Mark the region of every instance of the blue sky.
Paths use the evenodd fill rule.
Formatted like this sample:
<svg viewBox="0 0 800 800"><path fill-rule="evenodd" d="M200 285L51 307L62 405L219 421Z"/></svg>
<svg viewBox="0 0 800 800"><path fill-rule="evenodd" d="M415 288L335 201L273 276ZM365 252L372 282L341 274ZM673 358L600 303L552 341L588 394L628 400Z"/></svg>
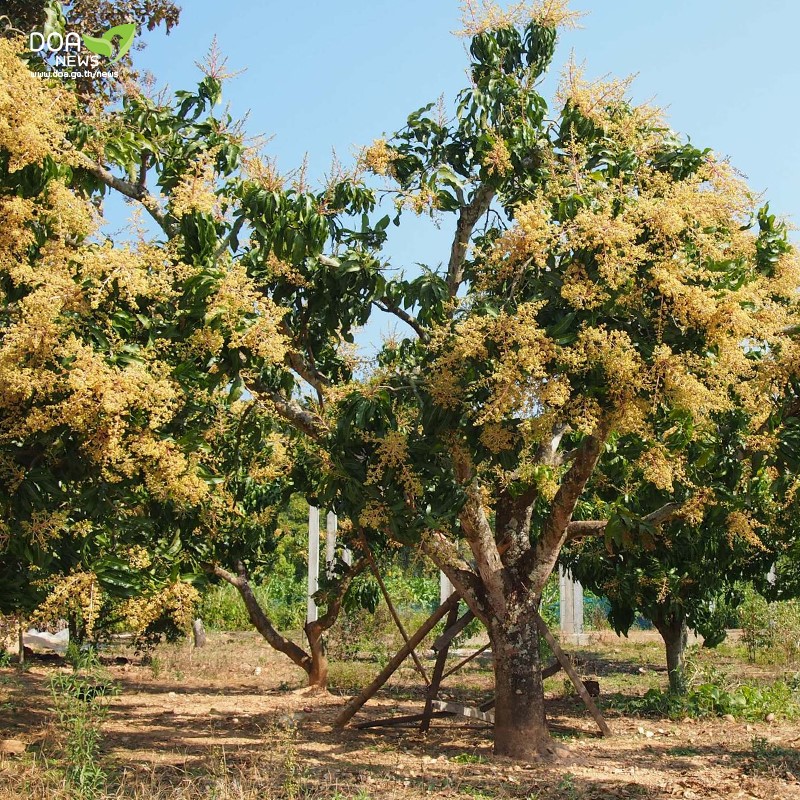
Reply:
<svg viewBox="0 0 800 800"><path fill-rule="evenodd" d="M196 80L195 63L215 34L231 68L247 70L228 85L226 94L236 114L251 111L248 130L275 136L269 147L287 170L309 153L312 174L322 175L328 165L332 146L345 158L353 148L401 125L406 114L443 93L450 99L465 83L464 42L449 33L458 27L459 10L456 0L357 0L280 2L185 0L179 27L168 37L161 32L146 34L147 49L137 55L137 62L152 72L158 82L180 89ZM760 4L738 0L573 0L573 8L588 11L580 30L564 32L546 87L551 87L571 50L590 76L638 74L633 93L667 108L672 127L691 136L694 142L730 156L758 190L767 190L774 209L800 219L800 197L794 189L800 181L800 112L796 100L800 77L797 36L800 29L800 4L792 0L761 0Z"/></svg>
<svg viewBox="0 0 800 800"><path fill-rule="evenodd" d="M460 25L457 0L357 0L277 2L185 0L180 25L167 37L161 31L146 34L147 49L135 54L138 65L152 72L158 84L177 89L193 85L199 74L195 66L215 35L231 70L246 70L227 85L226 96L236 117L249 112L248 133L272 135L268 150L284 172L298 166L307 152L311 178L320 178L329 167L332 147L346 163L357 147L401 127L407 114L442 94L450 101L466 83L465 41L450 34ZM543 92L548 98L571 51L585 65L588 77L638 75L633 87L635 100L650 100L667 109L670 126L731 159L756 190L765 192L773 210L800 222L800 110L795 98L800 81L797 34L800 29L800 4L794 0L763 0L756 4L740 0L573 0L572 8L588 12L580 29L564 32ZM395 265L412 265L416 260L434 265L445 259L453 220L448 216L439 232L428 222L394 228L390 248Z"/></svg>

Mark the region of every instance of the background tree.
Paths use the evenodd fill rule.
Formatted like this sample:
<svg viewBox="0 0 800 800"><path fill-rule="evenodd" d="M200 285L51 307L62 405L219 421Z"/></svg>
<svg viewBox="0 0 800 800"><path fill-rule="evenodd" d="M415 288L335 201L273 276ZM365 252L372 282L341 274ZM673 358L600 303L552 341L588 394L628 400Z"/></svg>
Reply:
<svg viewBox="0 0 800 800"><path fill-rule="evenodd" d="M308 672L313 684L325 685L323 633L335 621L344 594L361 564L339 571L319 602L329 601L323 617L308 628L310 655L277 633L250 593L247 568L263 565L273 547L278 514L303 475L302 463L295 470L293 436L272 409L246 390L243 375L264 376L287 408L298 409L291 369L298 362L284 333L286 312L253 285L242 266L225 254L246 221L225 216L240 192L264 202L275 198L263 189L262 163L252 156L257 179L242 176L243 137L229 116L213 116L221 85L215 76L204 77L196 93L180 92L171 106L132 96L102 119L83 110L71 90L30 76L12 41L0 41L6 90L0 109L7 126L0 142L2 202L6 220L2 269L0 364L3 392L0 402L3 526L0 571L20 575L3 596L7 609L31 608L49 596L40 613L71 614L90 631L101 616L139 631L149 628L178 595L184 611L198 595L189 585L203 569L236 585L260 631ZM94 202L108 189L141 202L165 239L149 239L143 230L128 243L101 237ZM294 203L303 214L321 199L298 191ZM150 169L156 173L164 198L149 194L146 184ZM315 211L316 237L328 221ZM116 177L105 164L122 168Z"/></svg>
<svg viewBox="0 0 800 800"><path fill-rule="evenodd" d="M680 480L703 491L708 499L702 509L686 509L681 517L656 527L639 522L645 508L667 502L674 487L674 474L648 458L643 461L638 442L631 439L615 442L603 464L603 473L592 481L590 498L612 521L605 527L603 539L585 539L569 546L561 559L584 585L610 600L609 620L618 632L627 633L638 612L651 621L664 639L671 690L684 691L683 658L688 626L701 634L707 647L723 641L730 610L741 597L740 584L746 581L765 589L771 565L790 546L795 536L787 509L793 502L787 491L786 475L795 474L772 442L767 450L747 445L748 419L740 410L715 415L713 428L686 438L686 456L682 463ZM789 250L786 226L765 212L758 219L765 246L771 240L772 254L776 259ZM787 403L775 400L771 417L762 428L780 427L785 438L793 428L776 422ZM647 481L634 496L619 489L630 486L639 467Z"/></svg>

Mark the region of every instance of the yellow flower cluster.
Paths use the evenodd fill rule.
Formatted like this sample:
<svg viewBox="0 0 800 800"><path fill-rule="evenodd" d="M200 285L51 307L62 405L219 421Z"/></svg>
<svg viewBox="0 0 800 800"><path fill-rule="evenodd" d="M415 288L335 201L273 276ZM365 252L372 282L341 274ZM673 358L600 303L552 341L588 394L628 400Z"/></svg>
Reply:
<svg viewBox="0 0 800 800"><path fill-rule="evenodd" d="M628 100L628 92L633 81L633 76L623 80L600 80L591 82L584 80L582 68L570 60L562 77L556 96L557 102L562 105L572 104L584 117L590 120L620 146L627 147L640 154L644 154L658 142L660 134L666 127L661 110L647 105L633 105Z"/></svg>
<svg viewBox="0 0 800 800"><path fill-rule="evenodd" d="M227 269L210 301L205 317L207 325L219 325L230 334L230 345L234 347L247 347L260 357L274 364L282 363L286 353L286 338L278 331L285 311L274 304L272 300L256 289L241 264L231 264Z"/></svg>
<svg viewBox="0 0 800 800"><path fill-rule="evenodd" d="M126 600L118 611L128 631L137 634L144 632L148 626L166 614L180 630L188 631L193 621L195 609L200 599L199 593L191 584L178 580L154 595Z"/></svg>
<svg viewBox="0 0 800 800"><path fill-rule="evenodd" d="M205 153L181 178L170 194L170 206L173 214L178 217L195 212L212 216L217 212L218 199L215 193L213 165L211 159L213 154Z"/></svg>
<svg viewBox="0 0 800 800"><path fill-rule="evenodd" d="M380 439L367 438L377 443L375 460L369 467L366 481L368 485L378 485L388 470L394 470L394 479L402 486L408 501L412 502L422 494L422 486L418 477L414 472L410 465L407 434L399 430L392 430Z"/></svg>
<svg viewBox="0 0 800 800"><path fill-rule="evenodd" d="M361 167L366 169L378 176L393 176L393 162L398 158L397 154L388 144L386 140L381 138L374 141L370 146L363 149L359 159Z"/></svg>
<svg viewBox="0 0 800 800"><path fill-rule="evenodd" d="M766 549L762 541L756 532L756 524L747 513L739 511L734 511L729 514L726 521L729 546L733 548L735 539L740 539L749 545L757 549L764 550Z"/></svg>
<svg viewBox="0 0 800 800"><path fill-rule="evenodd" d="M63 125L60 119L69 107L68 95L50 87L47 82L31 75L25 63L18 55L25 49L23 43L3 37L0 41L0 148L9 154L8 168L11 173L31 164L40 164L45 157L60 152L63 142Z"/></svg>
<svg viewBox="0 0 800 800"><path fill-rule="evenodd" d="M31 518L21 523L22 533L29 543L39 548L45 549L66 530L68 523L68 515L62 511L51 512L41 510L32 512Z"/></svg>
<svg viewBox="0 0 800 800"><path fill-rule="evenodd" d="M490 175L503 176L508 174L512 168L511 154L504 140L499 137L495 137L493 141L490 150L483 156L483 164Z"/></svg>
<svg viewBox="0 0 800 800"><path fill-rule="evenodd" d="M486 388L490 389L490 399L473 412L476 424L482 424L487 421L500 422L506 415L537 410L545 394L552 390L551 402L562 395L564 385L548 381L548 365L554 354L553 345L536 320L541 303L527 303L519 306L515 314L502 313L495 317L472 315L456 325L452 333L444 327L435 332L431 343L439 353L429 379L428 388L435 402L444 408L453 408L462 402L466 387L461 385L470 367L484 371L483 377L471 382L469 392ZM492 371L484 370L488 364Z"/></svg>
<svg viewBox="0 0 800 800"><path fill-rule="evenodd" d="M674 479L682 477L683 471L678 456L667 452L666 448L662 445L656 445L645 451L639 459L639 466L642 468L643 479L653 484L656 488L672 492Z"/></svg>
<svg viewBox="0 0 800 800"><path fill-rule="evenodd" d="M543 197L538 198L521 205L515 212L514 225L502 234L495 243L490 253L486 254L487 270L478 278L480 288L487 289L499 281L504 281L516 274L521 269L541 270L546 268L547 255L556 245L559 235L558 227L552 223L551 214L548 201Z"/></svg>
<svg viewBox="0 0 800 800"><path fill-rule="evenodd" d="M577 21L584 15L580 12L571 11L568 6L568 0L537 0L533 2L525 0L504 7L492 0L463 0L461 5L463 28L456 33L460 36L472 36L492 30L519 25L525 25L531 21L536 21L541 27L556 28L572 28L577 26Z"/></svg>
<svg viewBox="0 0 800 800"><path fill-rule="evenodd" d="M480 435L480 441L489 451L495 454L510 449L514 446L514 442L515 438L513 432L501 425L496 423L487 423L483 428Z"/></svg>
<svg viewBox="0 0 800 800"><path fill-rule="evenodd" d="M369 501L364 508L359 516L359 525L364 528L377 531L383 531L389 523L389 510L384 504L377 501Z"/></svg>
<svg viewBox="0 0 800 800"><path fill-rule="evenodd" d="M172 500L180 504L195 506L202 502L208 494L208 486L197 474L196 467L173 440L159 438L151 434L143 433L129 441L129 449L143 469L145 484L154 497L163 501Z"/></svg>
<svg viewBox="0 0 800 800"><path fill-rule="evenodd" d="M37 608L32 616L32 622L51 623L74 614L79 614L87 635L91 635L104 601L104 596L98 584L96 575L88 571L74 571L67 575L57 578L48 596Z"/></svg>
<svg viewBox="0 0 800 800"><path fill-rule="evenodd" d="M146 569L151 565L152 560L146 548L139 545L129 547L126 553L127 560L131 567L135 569Z"/></svg>
<svg viewBox="0 0 800 800"><path fill-rule="evenodd" d="M415 191L400 192L395 199L395 205L398 210L407 209L418 215L425 213L432 212L438 209L438 199L435 193L426 187Z"/></svg>

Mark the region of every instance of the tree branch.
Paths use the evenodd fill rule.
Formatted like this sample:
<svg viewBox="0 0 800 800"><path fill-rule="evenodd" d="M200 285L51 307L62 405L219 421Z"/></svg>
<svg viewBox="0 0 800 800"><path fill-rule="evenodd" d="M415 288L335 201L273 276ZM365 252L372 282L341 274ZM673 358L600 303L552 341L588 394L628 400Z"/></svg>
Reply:
<svg viewBox="0 0 800 800"><path fill-rule="evenodd" d="M260 384L256 380L252 388L261 398L270 404L276 413L294 428L318 442L323 440L327 433L327 429L322 419L316 414L304 408L294 400L285 398L278 391Z"/></svg>
<svg viewBox="0 0 800 800"><path fill-rule="evenodd" d="M307 363L301 354L295 350L287 350L285 361L286 364L321 395L323 389L330 385L328 378L317 370L314 365ZM289 327L283 319L280 324L280 329L284 336L291 341L293 341L293 336Z"/></svg>
<svg viewBox="0 0 800 800"><path fill-rule="evenodd" d="M474 228L480 218L488 210L496 191L484 183L477 188L470 202L462 207L459 215L447 270L447 284L450 298L455 298L463 278L464 262Z"/></svg>
<svg viewBox="0 0 800 800"><path fill-rule="evenodd" d="M379 300L373 300L371 303L384 312L392 314L410 326L415 331L422 342L427 343L430 341L429 335L416 318L404 310L389 302L387 298L384 297Z"/></svg>
<svg viewBox="0 0 800 800"><path fill-rule="evenodd" d="M504 613L506 598L504 568L494 533L484 511L481 496L481 489L478 479L474 478L467 489L467 500L459 515L461 526L474 557L478 573L489 596L492 608L498 614Z"/></svg>
<svg viewBox="0 0 800 800"><path fill-rule="evenodd" d="M289 657L295 664L303 669L307 674L311 674L312 664L312 659L305 651L296 644L283 636L275 629L259 604L250 586L246 568L240 560L237 564L237 574L232 573L217 564L209 564L203 565L206 571L228 582L238 590L244 602L250 621L271 647Z"/></svg>
<svg viewBox="0 0 800 800"><path fill-rule="evenodd" d="M520 562L520 570L530 580L535 592L540 591L556 563L560 549L566 538L568 526L577 503L596 465L610 428L610 421L602 418L594 432L583 439L571 467L565 475L553 500L549 514L543 525L541 534L535 546L528 551Z"/></svg>
<svg viewBox="0 0 800 800"><path fill-rule="evenodd" d="M507 489L500 492L496 508L496 519L495 526L498 542L498 550L505 565L514 565L529 548L529 541L530 523L534 504L539 495L539 486L533 482L518 495L514 497Z"/></svg>
<svg viewBox="0 0 800 800"><path fill-rule="evenodd" d="M343 599L348 590L353 579L363 570L367 563L367 559L365 555L350 566L348 570L342 577L336 588L336 592L332 599L328 600L326 613L316 621L307 623L306 628L307 632L320 633L327 630L335 624L341 609Z"/></svg>
<svg viewBox="0 0 800 800"><path fill-rule="evenodd" d="M559 466L564 462L560 460L558 450L561 441L568 428L566 424L560 423L553 426L550 439L542 442L537 449L536 459L537 463L550 466ZM576 451L570 451L574 455Z"/></svg>
<svg viewBox="0 0 800 800"><path fill-rule="evenodd" d="M570 522L567 528L567 541L574 541L580 539L603 534L608 523L608 520L582 520ZM642 518L642 522L655 526L659 526L678 517L683 509L684 505L674 502L669 502Z"/></svg>
<svg viewBox="0 0 800 800"><path fill-rule="evenodd" d="M461 557L452 541L439 531L425 530L421 538L421 549L449 579L458 593L477 617L486 622L487 611L479 577L465 560Z"/></svg>
<svg viewBox="0 0 800 800"><path fill-rule="evenodd" d="M147 192L145 186L141 183L143 172L146 177L146 169L139 173L139 182L134 183L118 177L105 167L93 161L85 153L78 151L80 158L79 166L97 178L107 186L127 197L138 201L169 237L176 235L177 231L174 225L169 222L166 214L155 197Z"/></svg>

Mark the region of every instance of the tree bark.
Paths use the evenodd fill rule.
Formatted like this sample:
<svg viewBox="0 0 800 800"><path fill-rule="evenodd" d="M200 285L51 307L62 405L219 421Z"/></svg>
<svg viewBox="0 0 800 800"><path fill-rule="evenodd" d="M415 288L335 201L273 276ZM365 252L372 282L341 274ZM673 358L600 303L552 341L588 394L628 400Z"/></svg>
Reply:
<svg viewBox="0 0 800 800"><path fill-rule="evenodd" d="M489 631L494 656L495 690L496 699L494 733L494 751L496 755L526 761L549 760L559 755L558 748L550 737L545 719L544 696L539 649L539 636L533 616L527 607L530 603L511 598L507 603L507 617L503 620L492 617Z"/></svg>
<svg viewBox="0 0 800 800"><path fill-rule="evenodd" d="M327 689L329 664L323 637L324 629L317 621L306 624L304 629L310 649L311 663L308 673L308 684L310 688Z"/></svg>
<svg viewBox="0 0 800 800"><path fill-rule="evenodd" d="M18 664L22 667L25 663L24 627L23 618L20 616L17 621L18 653Z"/></svg>
<svg viewBox="0 0 800 800"><path fill-rule="evenodd" d="M664 640L665 645L670 691L679 694L686 693L686 679L684 667L684 654L688 639L688 630L685 615L679 611L657 615L652 622Z"/></svg>
<svg viewBox="0 0 800 800"><path fill-rule="evenodd" d="M237 562L237 575L216 564L205 564L205 570L229 583L237 589L246 607L250 621L271 647L286 655L307 673L309 688L327 689L328 662L323 635L336 621L340 612L343 598L352 580L366 565L366 559L362 558L351 566L342 579L334 596L328 599L326 613L317 620L306 624L304 629L309 645L309 653L277 631L261 607L251 587L246 568L242 562Z"/></svg>

